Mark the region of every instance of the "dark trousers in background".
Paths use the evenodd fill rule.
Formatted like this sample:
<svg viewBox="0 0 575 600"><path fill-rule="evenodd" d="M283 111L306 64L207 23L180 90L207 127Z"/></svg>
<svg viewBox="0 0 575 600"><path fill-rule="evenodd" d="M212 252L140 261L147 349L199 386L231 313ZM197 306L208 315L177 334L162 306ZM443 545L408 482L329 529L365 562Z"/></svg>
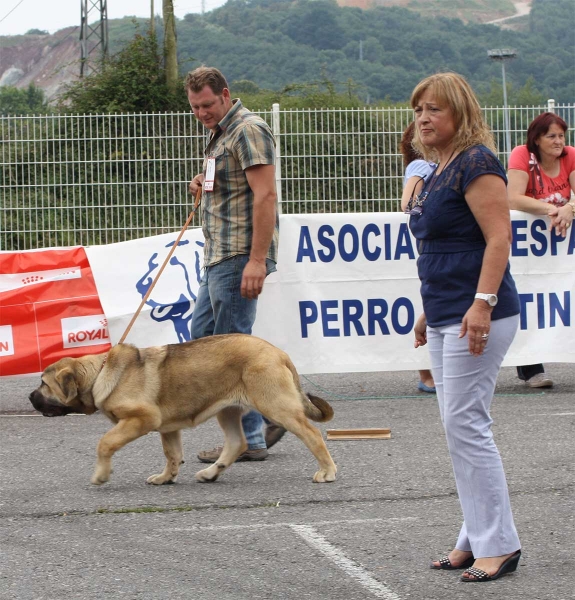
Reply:
<svg viewBox="0 0 575 600"><path fill-rule="evenodd" d="M543 364L534 364L536 365L517 366L517 374L519 379L526 381L535 375L541 373L545 372Z"/></svg>

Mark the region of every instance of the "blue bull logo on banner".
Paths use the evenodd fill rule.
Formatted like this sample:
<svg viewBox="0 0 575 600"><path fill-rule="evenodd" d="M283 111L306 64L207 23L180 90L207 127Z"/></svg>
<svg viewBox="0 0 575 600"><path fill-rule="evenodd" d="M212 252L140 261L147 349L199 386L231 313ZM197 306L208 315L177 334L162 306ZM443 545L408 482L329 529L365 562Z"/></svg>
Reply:
<svg viewBox="0 0 575 600"><path fill-rule="evenodd" d="M150 315L153 321L159 322L172 321L173 326L179 342L191 341L191 321L197 297L197 291L201 278L201 254L198 249L194 249L194 273L191 274L187 264L189 257L182 259L178 258L178 250L190 244L188 240L178 242L178 247L170 259L166 269L171 268L177 271L170 273L170 281L178 280L181 287L174 289L170 285L169 294L173 293L173 298L164 298L166 292L155 295L154 291L145 303L152 308ZM136 289L143 299L151 286L160 268L161 260L157 259L160 253L156 252L148 260L148 269L136 284ZM195 245L202 249L205 243L196 241ZM173 247L175 240L165 246L168 250Z"/></svg>

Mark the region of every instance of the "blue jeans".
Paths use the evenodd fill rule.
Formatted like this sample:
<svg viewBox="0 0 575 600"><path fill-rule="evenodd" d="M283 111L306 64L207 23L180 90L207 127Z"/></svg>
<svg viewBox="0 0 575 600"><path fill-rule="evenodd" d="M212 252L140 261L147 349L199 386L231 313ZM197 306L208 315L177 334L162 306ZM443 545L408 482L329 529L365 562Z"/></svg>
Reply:
<svg viewBox="0 0 575 600"><path fill-rule="evenodd" d="M249 255L237 255L204 269L191 322L191 340L213 335L235 333L251 334L256 315L257 301L243 298L240 291L243 271L249 259ZM267 448L263 430L264 421L262 415L255 411L250 411L241 418L249 450ZM276 271L275 263L267 259L267 274Z"/></svg>

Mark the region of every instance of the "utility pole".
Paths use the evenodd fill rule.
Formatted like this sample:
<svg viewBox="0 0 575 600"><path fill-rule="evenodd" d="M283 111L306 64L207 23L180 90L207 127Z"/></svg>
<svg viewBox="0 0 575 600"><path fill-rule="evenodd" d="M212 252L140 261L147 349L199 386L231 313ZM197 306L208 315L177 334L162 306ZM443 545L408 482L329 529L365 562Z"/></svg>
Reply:
<svg viewBox="0 0 575 600"><path fill-rule="evenodd" d="M150 33L153 37L155 33L155 23L154 4L154 0L151 0L151 12L150 29Z"/></svg>
<svg viewBox="0 0 575 600"><path fill-rule="evenodd" d="M163 0L164 41L164 54L166 78L167 85L171 92L175 93L178 83L177 43L176 38L175 17L174 15L173 0Z"/></svg>
<svg viewBox="0 0 575 600"><path fill-rule="evenodd" d="M81 50L80 71L80 77L84 77L92 70L97 70L97 66L101 65L108 55L108 29L107 0L80 0L81 6L81 18L80 41ZM99 60L95 60L93 55L99 53Z"/></svg>
<svg viewBox="0 0 575 600"><path fill-rule="evenodd" d="M502 72L503 95L504 107L504 119L506 147L505 149L506 159L508 158L511 151L511 141L510 122L507 98L507 94L505 68L505 61L514 59L517 55L516 50L506 49L494 49L487 52L489 58L494 61L501 62Z"/></svg>

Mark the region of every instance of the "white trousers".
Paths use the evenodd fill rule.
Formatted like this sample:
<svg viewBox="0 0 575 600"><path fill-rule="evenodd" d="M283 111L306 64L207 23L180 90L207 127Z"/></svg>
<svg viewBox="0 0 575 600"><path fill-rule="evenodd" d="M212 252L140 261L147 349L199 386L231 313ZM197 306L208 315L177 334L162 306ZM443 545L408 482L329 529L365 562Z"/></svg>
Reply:
<svg viewBox="0 0 575 600"><path fill-rule="evenodd" d="M435 328L429 327L427 331L429 351L441 418L444 426L464 520L455 548L464 551L472 551L475 558L498 556L511 553L521 548L513 519L506 480L500 455L494 441L491 426L490 408L501 363L517 331L519 316L492 321L488 343L482 356L476 357L469 353L467 336L458 339L461 323Z"/></svg>

